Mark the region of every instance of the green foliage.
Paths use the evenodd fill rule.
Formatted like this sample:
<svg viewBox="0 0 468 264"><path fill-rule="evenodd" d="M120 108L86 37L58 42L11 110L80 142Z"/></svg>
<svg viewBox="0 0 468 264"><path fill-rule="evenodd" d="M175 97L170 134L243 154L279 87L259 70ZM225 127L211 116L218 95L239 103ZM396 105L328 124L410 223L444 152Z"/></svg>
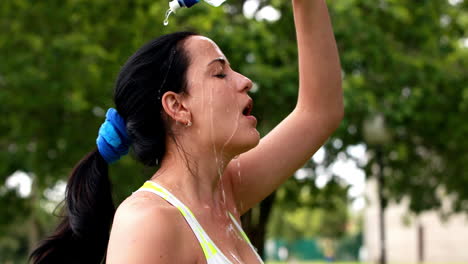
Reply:
<svg viewBox="0 0 468 264"><path fill-rule="evenodd" d="M359 259L359 252L363 244L363 234L361 233L357 233L355 234L347 235L342 238L339 242L336 251L336 259L345 260L354 260Z"/></svg>
<svg viewBox="0 0 468 264"><path fill-rule="evenodd" d="M454 195L453 207L449 211L468 211L468 193L465 187L468 183L467 142L464 138L468 133L468 123L464 122L468 113L467 104L468 74L467 70L468 48L462 45L462 38L466 38L468 2L464 1L455 6L450 5L448 1L432 1L412 2L395 0L376 3L372 1L347 1L330 5L343 66L346 113L345 121L335 136L342 139L344 143L342 148L336 149L327 144L328 153L343 152L348 145L366 141L362 130L364 120L380 113L385 117L388 130L393 137L393 141L381 147L384 153L384 172L386 179L386 196L397 201L406 196L410 198L410 209L416 212L439 208L446 193ZM371 176L371 168L375 161L375 146L368 144L371 159L366 168L367 175Z"/></svg>
<svg viewBox="0 0 468 264"><path fill-rule="evenodd" d="M289 181L277 191L275 202L268 226L268 231L267 236L271 239L285 239L290 243L299 239L308 239L320 237L325 238L335 239L344 235L346 231L346 226L348 219L348 206L347 189L333 178L323 189L319 189L309 182L299 181Z"/></svg>

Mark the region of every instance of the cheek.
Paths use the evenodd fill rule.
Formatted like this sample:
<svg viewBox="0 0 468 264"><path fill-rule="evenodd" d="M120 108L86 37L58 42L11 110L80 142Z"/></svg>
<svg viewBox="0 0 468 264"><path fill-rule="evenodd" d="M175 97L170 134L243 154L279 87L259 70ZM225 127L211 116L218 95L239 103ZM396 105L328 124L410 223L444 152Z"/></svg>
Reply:
<svg viewBox="0 0 468 264"><path fill-rule="evenodd" d="M216 104L218 107L218 111L223 117L222 119L228 120L231 122L237 121L235 120L239 118L239 112L240 106L239 97L233 92L232 91L230 87L224 87L228 89L226 89L222 91L219 91L218 95L216 98Z"/></svg>
<svg viewBox="0 0 468 264"><path fill-rule="evenodd" d="M234 85L228 80L224 81L215 79L213 82L205 81L203 86L199 87L201 92L198 93L203 100L200 100L206 105L205 110L206 112L214 111L217 113L227 113L232 112L236 109L239 104L238 97L235 93L234 89Z"/></svg>
<svg viewBox="0 0 468 264"><path fill-rule="evenodd" d="M240 106L239 97L236 93L234 83L228 79L225 82L218 80L209 81L211 80L192 80L191 85L193 99L192 103L195 117L200 123L200 129L202 130L211 129L212 126L214 130L223 130L222 135L235 130L240 116Z"/></svg>

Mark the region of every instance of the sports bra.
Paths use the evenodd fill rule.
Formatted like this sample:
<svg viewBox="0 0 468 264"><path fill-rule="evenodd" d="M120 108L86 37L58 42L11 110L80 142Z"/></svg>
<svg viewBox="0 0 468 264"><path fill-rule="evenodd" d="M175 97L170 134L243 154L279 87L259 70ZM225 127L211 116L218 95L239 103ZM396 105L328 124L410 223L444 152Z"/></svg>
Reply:
<svg viewBox="0 0 468 264"><path fill-rule="evenodd" d="M204 230L188 207L186 206L169 191L160 185L152 181L146 181L143 186L135 192L144 191L151 192L159 196L174 206L179 210L194 233L201 246L207 261L207 264L233 264L221 251L210 238ZM229 212L229 216L243 238L248 244L254 252L261 264L263 262L244 231L233 215Z"/></svg>

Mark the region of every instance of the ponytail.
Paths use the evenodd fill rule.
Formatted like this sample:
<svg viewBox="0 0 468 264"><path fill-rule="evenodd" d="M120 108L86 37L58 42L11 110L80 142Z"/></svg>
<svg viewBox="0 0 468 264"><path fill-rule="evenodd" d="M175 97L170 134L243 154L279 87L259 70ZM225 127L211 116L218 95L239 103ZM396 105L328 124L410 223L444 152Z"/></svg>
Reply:
<svg viewBox="0 0 468 264"><path fill-rule="evenodd" d="M126 125L124 120L115 109L110 108L106 115L106 121L101 125L96 143L98 147L79 162L73 170L67 184L65 199L65 215L54 234L42 242L31 254L31 258L35 264L50 263L100 263L104 260L110 233L110 229L115 211L112 199L110 182L108 174L108 164L117 161L122 156L128 153L130 142L126 130Z"/></svg>
<svg viewBox="0 0 468 264"><path fill-rule="evenodd" d="M76 165L72 172L67 185L65 203L65 215L53 235L44 240L32 253L30 257L33 263L37 264L48 263L100 263L105 259L105 255L109 238L110 228L115 210L112 199L110 182L108 175L108 165L97 149L91 152Z"/></svg>

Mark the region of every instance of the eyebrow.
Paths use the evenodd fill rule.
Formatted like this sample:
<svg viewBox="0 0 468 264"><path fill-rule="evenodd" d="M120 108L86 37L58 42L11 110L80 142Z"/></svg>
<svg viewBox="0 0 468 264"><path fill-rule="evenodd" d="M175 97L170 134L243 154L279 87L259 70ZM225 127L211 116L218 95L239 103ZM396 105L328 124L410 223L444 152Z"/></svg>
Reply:
<svg viewBox="0 0 468 264"><path fill-rule="evenodd" d="M223 57L219 57L213 60L209 63L208 63L207 67L208 66L216 62L218 62L224 65L228 64L229 65L230 65L228 61Z"/></svg>

